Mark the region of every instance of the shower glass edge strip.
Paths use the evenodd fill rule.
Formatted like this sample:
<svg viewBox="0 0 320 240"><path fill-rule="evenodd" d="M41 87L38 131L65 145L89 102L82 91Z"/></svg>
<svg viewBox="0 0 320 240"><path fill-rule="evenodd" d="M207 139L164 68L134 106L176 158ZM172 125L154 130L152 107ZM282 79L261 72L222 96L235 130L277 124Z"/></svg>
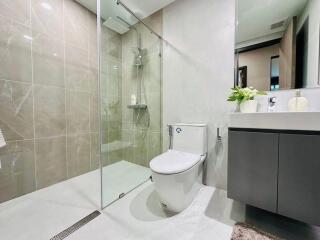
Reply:
<svg viewBox="0 0 320 240"><path fill-rule="evenodd" d="M103 174L101 156L101 146L102 142L101 123L102 122L101 115L101 19L101 0L96 0L97 2L97 46L98 74L98 105L99 113L98 122L99 130L98 128L99 134L98 133L99 139L98 147L99 151L99 158L100 178L100 207L101 211L103 208L103 183L102 185L103 178Z"/></svg>

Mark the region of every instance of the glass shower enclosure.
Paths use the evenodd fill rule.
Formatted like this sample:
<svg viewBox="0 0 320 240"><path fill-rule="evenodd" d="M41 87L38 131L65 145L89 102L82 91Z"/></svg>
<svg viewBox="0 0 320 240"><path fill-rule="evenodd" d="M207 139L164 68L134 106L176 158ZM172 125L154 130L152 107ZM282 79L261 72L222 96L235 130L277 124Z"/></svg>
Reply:
<svg viewBox="0 0 320 240"><path fill-rule="evenodd" d="M100 69L99 77L100 93L100 149L101 155L100 159L101 175L101 204L102 208L109 205L145 182L149 180L151 173L149 167L149 161L162 151L161 94L161 61L162 41L157 34L161 34L162 24L162 12L157 12L140 21L122 2L113 0L98 0L98 29Z"/></svg>

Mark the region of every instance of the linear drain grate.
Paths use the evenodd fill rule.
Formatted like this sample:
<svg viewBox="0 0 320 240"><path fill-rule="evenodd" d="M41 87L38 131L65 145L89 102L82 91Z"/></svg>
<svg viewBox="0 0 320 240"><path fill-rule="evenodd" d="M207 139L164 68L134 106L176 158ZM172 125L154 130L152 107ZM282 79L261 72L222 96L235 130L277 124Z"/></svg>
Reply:
<svg viewBox="0 0 320 240"><path fill-rule="evenodd" d="M50 240L61 240L65 238L71 234L76 231L80 228L88 223L101 214L99 211L94 211L94 212L85 217L68 228L51 238Z"/></svg>

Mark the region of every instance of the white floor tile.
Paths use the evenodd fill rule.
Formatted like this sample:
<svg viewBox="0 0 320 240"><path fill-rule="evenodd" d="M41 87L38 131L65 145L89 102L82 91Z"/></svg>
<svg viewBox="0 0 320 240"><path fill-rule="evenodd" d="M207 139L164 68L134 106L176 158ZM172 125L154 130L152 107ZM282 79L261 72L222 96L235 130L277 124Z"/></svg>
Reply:
<svg viewBox="0 0 320 240"><path fill-rule="evenodd" d="M0 239L7 240L29 240L33 239L40 240L47 240L66 228L66 226L70 226L80 219L89 214L91 210L80 208L67 206L49 202L47 201L40 201L32 199L26 199L16 204L8 205L0 210Z"/></svg>
<svg viewBox="0 0 320 240"><path fill-rule="evenodd" d="M184 240L209 239L230 240L233 225L236 221L241 220L242 212L244 208L238 207L234 207L231 200L227 199L225 191L215 189L211 187L203 187L195 200L188 209L181 213L173 216L169 216L162 210L154 191L154 185L149 182L127 196L104 210L102 215L87 225L68 237L69 240L76 240L87 239L91 236L94 239L128 239L132 240L136 239L161 240L177 240L182 239ZM208 209L208 206L216 205L220 207ZM240 219L232 219L232 216L238 216ZM237 214L232 213L237 210Z"/></svg>
<svg viewBox="0 0 320 240"><path fill-rule="evenodd" d="M120 240L180 240L210 240L214 239L221 240L229 240L231 235L233 225L235 221L241 221L244 214L244 208L225 197L227 192L204 186L188 209L177 215L169 214L162 209L153 184L149 181L107 208L103 210L101 215L69 236L68 240L86 240L90 239L99 240L113 239ZM9 240L47 240L73 224L93 211L99 209L100 197L100 171L96 170L83 175L41 190L4 203L0 205L0 239ZM134 164L129 164L123 160L116 164L106 167L103 172L104 187L106 196L116 196L123 191L136 185L149 176L149 169L143 167L139 168Z"/></svg>
<svg viewBox="0 0 320 240"><path fill-rule="evenodd" d="M26 195L20 197L4 203L0 204L0 240L36 240L49 239L81 219L95 210L100 209L100 201L101 197L100 192L100 170L96 170L85 174ZM103 185L105 194L110 197L109 200L114 200L126 188L127 190L142 182L142 179L147 179L150 175L149 169L141 166L124 161L121 161L103 168L103 173L105 184Z"/></svg>

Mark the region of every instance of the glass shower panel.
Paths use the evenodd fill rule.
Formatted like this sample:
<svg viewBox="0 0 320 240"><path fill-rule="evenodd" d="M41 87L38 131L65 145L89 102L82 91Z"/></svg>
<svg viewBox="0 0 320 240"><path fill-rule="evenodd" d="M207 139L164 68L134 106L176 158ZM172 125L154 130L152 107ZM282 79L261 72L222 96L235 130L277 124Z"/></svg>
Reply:
<svg viewBox="0 0 320 240"><path fill-rule="evenodd" d="M100 41L100 81L101 113L101 155L102 207L105 207L148 180L151 174L149 167L150 160L160 153L162 148L161 143L161 49L162 41L134 17L113 0L101 0L100 5L101 12ZM157 32L161 34L162 13L158 12L143 20Z"/></svg>

